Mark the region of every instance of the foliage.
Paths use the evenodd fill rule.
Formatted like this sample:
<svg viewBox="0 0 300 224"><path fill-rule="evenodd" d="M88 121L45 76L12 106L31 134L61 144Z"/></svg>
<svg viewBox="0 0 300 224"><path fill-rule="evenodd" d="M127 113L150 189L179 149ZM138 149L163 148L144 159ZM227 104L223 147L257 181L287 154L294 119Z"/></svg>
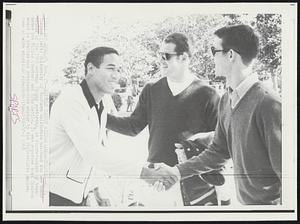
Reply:
<svg viewBox="0 0 300 224"><path fill-rule="evenodd" d="M257 30L261 35L261 48L260 52L258 56L258 60L260 63L257 67L257 71L260 76L265 79L272 78L274 88L281 88L281 62L282 58L281 43L281 23L282 19L280 14L258 14L256 17L256 26ZM280 84L277 87L277 81Z"/></svg>
<svg viewBox="0 0 300 224"><path fill-rule="evenodd" d="M188 36L191 40L192 48L192 53L193 55L190 66L190 70L194 73L200 77L206 78L214 72L214 67L211 55L209 49L212 32L210 32L220 25L226 25L226 19L221 15L204 15L194 14L186 16L169 17L161 22L156 24L152 33L157 35L148 35L143 33L136 38L143 39L143 43L146 48L150 51L158 51L159 45L167 35L174 32L178 32L183 33ZM154 69L151 71L158 71L159 65L157 57L152 63ZM157 43L154 47L153 43Z"/></svg>
<svg viewBox="0 0 300 224"><path fill-rule="evenodd" d="M56 92L58 93L50 93L49 96L49 114L51 110L51 108L54 102L60 93L61 92Z"/></svg>
<svg viewBox="0 0 300 224"><path fill-rule="evenodd" d="M122 75L130 82L148 81L148 80L160 77L159 69L160 63L157 54L160 44L165 36L173 32L181 32L189 36L193 44L193 55L190 66L192 72L203 78L212 80L215 78L214 73L214 66L213 59L210 52L210 46L213 32L218 28L227 25L242 23L250 25L261 35L261 48L257 61L254 66L259 75L260 79L272 78L273 82L278 81L280 88L281 72L281 15L275 14L257 14L253 15L243 14L213 14L209 15L197 14L190 14L192 15L168 17L158 22L137 21L136 23L127 23L117 18L108 18L99 17L95 22L95 30L90 38L73 49L71 58L68 64L64 70L65 76L70 84L77 83L83 78L84 74L83 62L88 51L97 46L110 46L116 48L119 52L123 61ZM125 84L121 81L121 85Z"/></svg>

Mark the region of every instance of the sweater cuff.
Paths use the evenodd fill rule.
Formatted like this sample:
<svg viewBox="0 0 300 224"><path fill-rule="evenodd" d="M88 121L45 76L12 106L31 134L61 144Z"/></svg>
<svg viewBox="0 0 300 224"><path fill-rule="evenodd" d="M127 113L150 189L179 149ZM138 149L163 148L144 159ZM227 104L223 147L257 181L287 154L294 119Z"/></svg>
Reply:
<svg viewBox="0 0 300 224"><path fill-rule="evenodd" d="M143 162L139 162L136 167L135 171L136 171L134 175L139 179L141 178L143 170L143 168L147 167L147 163Z"/></svg>
<svg viewBox="0 0 300 224"><path fill-rule="evenodd" d="M186 168L182 164L179 164L175 165L175 166L179 172L180 178L180 179L184 179L190 176L192 176L192 174L190 174Z"/></svg>

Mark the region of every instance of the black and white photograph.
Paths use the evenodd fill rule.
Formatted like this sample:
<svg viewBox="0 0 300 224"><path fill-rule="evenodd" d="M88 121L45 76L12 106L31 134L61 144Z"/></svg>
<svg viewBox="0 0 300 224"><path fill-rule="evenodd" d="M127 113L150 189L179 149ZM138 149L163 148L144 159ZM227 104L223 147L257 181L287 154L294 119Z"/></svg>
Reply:
<svg viewBox="0 0 300 224"><path fill-rule="evenodd" d="M118 221L123 220L164 221L297 220L297 129L296 124L297 104L297 3L3 3L3 38L3 72L4 138L3 149L4 166L3 173L3 212L5 220L69 220Z"/></svg>

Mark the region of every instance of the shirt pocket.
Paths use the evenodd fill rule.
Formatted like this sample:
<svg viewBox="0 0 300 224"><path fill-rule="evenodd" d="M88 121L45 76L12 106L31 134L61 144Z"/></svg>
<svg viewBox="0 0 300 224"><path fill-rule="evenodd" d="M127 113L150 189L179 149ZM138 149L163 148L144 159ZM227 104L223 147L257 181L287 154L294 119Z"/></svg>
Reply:
<svg viewBox="0 0 300 224"><path fill-rule="evenodd" d="M79 184L85 184L91 173L92 167L85 164L84 163L79 161L77 164L75 164L67 170L66 174L66 178Z"/></svg>

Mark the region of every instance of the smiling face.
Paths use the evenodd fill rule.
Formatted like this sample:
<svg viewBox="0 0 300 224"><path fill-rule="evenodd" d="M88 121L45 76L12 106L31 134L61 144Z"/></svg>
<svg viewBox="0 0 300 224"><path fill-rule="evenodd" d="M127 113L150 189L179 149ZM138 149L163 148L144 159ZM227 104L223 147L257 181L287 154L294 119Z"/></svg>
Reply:
<svg viewBox="0 0 300 224"><path fill-rule="evenodd" d="M104 55L102 62L98 68L92 64L90 62L90 74L91 80L94 84L98 90L99 92L111 94L113 93L118 84L119 73L120 67L120 59L118 55L113 53L109 54Z"/></svg>
<svg viewBox="0 0 300 224"><path fill-rule="evenodd" d="M160 60L161 64L161 70L162 74L171 77L176 77L183 73L184 68L184 64L182 59L182 55L176 53L175 51L176 45L173 43L167 43L163 42L160 48L160 52L161 56Z"/></svg>

